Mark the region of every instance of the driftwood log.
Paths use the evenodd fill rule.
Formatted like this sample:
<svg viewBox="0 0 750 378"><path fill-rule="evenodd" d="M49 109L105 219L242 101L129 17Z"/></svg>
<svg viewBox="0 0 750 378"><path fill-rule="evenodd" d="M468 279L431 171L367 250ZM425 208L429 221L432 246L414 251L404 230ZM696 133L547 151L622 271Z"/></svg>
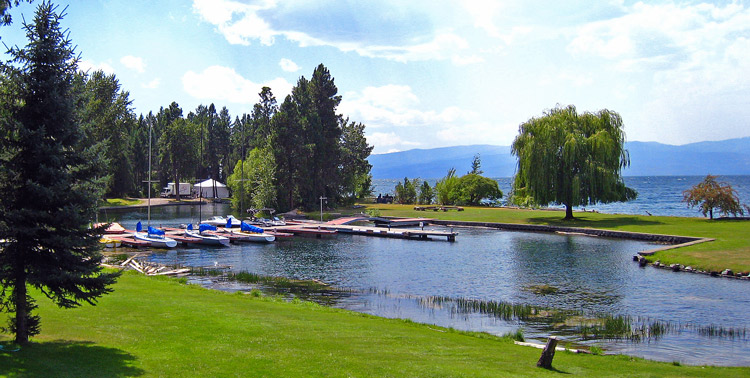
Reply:
<svg viewBox="0 0 750 378"><path fill-rule="evenodd" d="M554 357L555 351L558 341L556 336L549 337L540 357L537 363L537 367L541 367L549 370L552 366L552 361Z"/></svg>

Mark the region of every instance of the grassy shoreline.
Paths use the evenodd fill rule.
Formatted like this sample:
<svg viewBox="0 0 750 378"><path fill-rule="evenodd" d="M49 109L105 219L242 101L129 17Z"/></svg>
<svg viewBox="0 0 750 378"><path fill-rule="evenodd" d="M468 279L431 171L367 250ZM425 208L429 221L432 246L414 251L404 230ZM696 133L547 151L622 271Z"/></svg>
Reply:
<svg viewBox="0 0 750 378"><path fill-rule="evenodd" d="M463 332L401 320L380 318L299 301L286 302L267 298L221 292L183 284L173 279L158 279L126 272L119 280L113 293L102 298L97 306L65 310L56 307L36 291L42 323L42 334L34 338L34 343L18 352L0 352L0 376L76 376L174 376L349 377L482 377L557 376L562 373L578 376L653 376L668 377L713 376L737 377L750 375L750 368L696 367L656 362L625 356L595 356L558 352L552 365L557 370L548 371L534 367L541 351L514 345L511 340L480 333ZM0 343L7 344L9 336L1 335Z"/></svg>
<svg viewBox="0 0 750 378"><path fill-rule="evenodd" d="M647 257L650 262L658 260L667 264L675 263L709 271L721 271L728 268L736 272L750 272L750 235L747 231L750 221L728 220L712 220L701 218L650 216L580 212L575 212L576 219L572 221L563 220L564 212L555 210L533 210L504 208L466 207L464 211L435 212L414 210L412 205L378 204L366 204L366 210L377 210L382 216L419 217L447 220L544 225L603 229L645 233L687 236L716 239L714 241L686 247L662 251Z"/></svg>

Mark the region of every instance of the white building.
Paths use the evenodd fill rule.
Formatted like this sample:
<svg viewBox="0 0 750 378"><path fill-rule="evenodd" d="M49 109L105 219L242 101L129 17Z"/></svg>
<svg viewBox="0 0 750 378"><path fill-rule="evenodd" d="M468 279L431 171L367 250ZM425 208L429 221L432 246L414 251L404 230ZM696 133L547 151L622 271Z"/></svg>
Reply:
<svg viewBox="0 0 750 378"><path fill-rule="evenodd" d="M229 198L229 192L227 186L217 181L212 179L207 180L202 182L195 185L194 187L199 196L205 198L218 198L220 199Z"/></svg>

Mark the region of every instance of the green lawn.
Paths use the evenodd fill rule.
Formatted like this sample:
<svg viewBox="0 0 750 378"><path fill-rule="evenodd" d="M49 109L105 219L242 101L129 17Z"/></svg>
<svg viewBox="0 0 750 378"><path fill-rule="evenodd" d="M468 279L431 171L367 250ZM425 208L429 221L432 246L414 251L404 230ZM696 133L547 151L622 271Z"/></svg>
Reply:
<svg viewBox="0 0 750 378"><path fill-rule="evenodd" d="M140 204L141 200L137 199L129 198L112 198L110 199L106 199L104 203L104 204L101 205L107 207L122 206L131 206Z"/></svg>
<svg viewBox="0 0 750 378"><path fill-rule="evenodd" d="M169 279L154 279L128 272L120 278L113 293L101 298L99 305L67 310L58 309L37 292L43 334L33 338L34 342L19 352L0 352L0 376L21 377L118 377L122 376L205 377L464 377L553 377L569 375L579 377L682 377L699 376L750 377L750 369L678 366L623 356L595 356L558 352L552 364L556 370L548 371L534 367L541 350L513 345L510 340L482 334L465 333L405 321L380 318L320 306L305 302L287 302L208 290ZM2 335L0 341L5 345L11 337Z"/></svg>
<svg viewBox="0 0 750 378"><path fill-rule="evenodd" d="M570 221L563 221L564 212L560 211L475 207L465 207L465 211L434 212L430 211L414 211L412 205L369 204L367 209L377 209L384 216L415 217L468 221L508 223L537 224L606 229L650 233L713 238L717 241L660 252L648 258L652 261L659 260L665 263L678 263L708 270L720 271L728 267L737 272L750 272L750 221L712 220L701 218L671 217L603 214L599 213L573 213L577 219Z"/></svg>

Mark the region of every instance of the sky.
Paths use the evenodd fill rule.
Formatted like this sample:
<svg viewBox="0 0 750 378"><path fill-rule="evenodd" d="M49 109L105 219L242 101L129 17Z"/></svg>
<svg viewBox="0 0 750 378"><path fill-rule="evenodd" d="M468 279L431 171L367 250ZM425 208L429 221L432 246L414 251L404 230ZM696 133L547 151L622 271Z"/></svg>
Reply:
<svg viewBox="0 0 750 378"><path fill-rule="evenodd" d="M201 104L227 108L234 117L251 111L262 86L269 86L280 104L301 76L310 78L315 67L324 63L334 78L342 99L337 112L366 125L366 137L376 153L472 144L511 145L522 123L558 105L575 105L579 112L610 109L623 116L627 141L653 141L676 144L750 136L750 1L592 1L572 0L444 1L242 0L74 0L54 2L67 13L62 22L81 57L79 68L114 73L130 96L135 114L146 114L177 101L186 114ZM26 45L21 19L31 20L39 0L10 9L14 24L0 28L0 37L7 46Z"/></svg>

